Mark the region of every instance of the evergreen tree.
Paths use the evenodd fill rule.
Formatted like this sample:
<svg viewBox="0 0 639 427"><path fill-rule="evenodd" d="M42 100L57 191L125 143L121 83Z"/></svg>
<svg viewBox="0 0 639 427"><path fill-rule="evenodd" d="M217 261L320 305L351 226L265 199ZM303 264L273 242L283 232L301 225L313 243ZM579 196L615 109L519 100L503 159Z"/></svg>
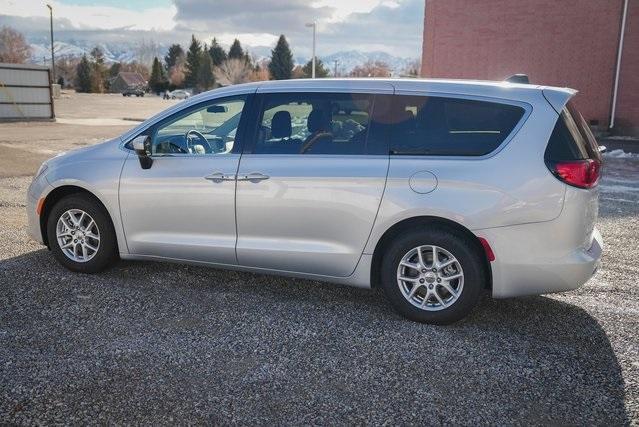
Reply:
<svg viewBox="0 0 639 427"><path fill-rule="evenodd" d="M320 59L316 57L315 70L315 74L317 78L323 78L329 76L329 71L324 64ZM308 78L312 77L312 60L310 60L303 66L302 70L305 75L303 76Z"/></svg>
<svg viewBox="0 0 639 427"><path fill-rule="evenodd" d="M107 72L104 64L105 60L103 50L97 46L92 49L90 53L92 61L91 62L92 74L91 72L92 88L92 92L100 93L104 92L105 86L106 74Z"/></svg>
<svg viewBox="0 0 639 427"><path fill-rule="evenodd" d="M229 50L228 54L228 58L231 59L241 59L245 58L245 54L238 39L235 39L232 44Z"/></svg>
<svg viewBox="0 0 639 427"><path fill-rule="evenodd" d="M198 74L198 87L203 91L211 89L214 86L215 80L213 73L213 61L211 55L205 51L203 53Z"/></svg>
<svg viewBox="0 0 639 427"><path fill-rule="evenodd" d="M215 66L220 66L227 58L227 54L222 46L218 44L215 38L213 38L211 45L208 52L212 60L212 64Z"/></svg>
<svg viewBox="0 0 639 427"><path fill-rule="evenodd" d="M185 84L186 87L196 87L198 82L198 74L202 58L202 46L199 40L198 40L192 35L191 43L186 55Z"/></svg>
<svg viewBox="0 0 639 427"><path fill-rule="evenodd" d="M91 92L91 75L92 71L91 66L86 56L87 55L83 55L81 60L78 64L76 70L76 74L75 87L78 92Z"/></svg>
<svg viewBox="0 0 639 427"><path fill-rule="evenodd" d="M122 68L122 64L119 62L115 62L117 63L113 63L109 69L109 77L112 78L116 77L118 75Z"/></svg>
<svg viewBox="0 0 639 427"><path fill-rule="evenodd" d="M280 35L279 39L275 47L272 51L271 61L269 67L271 78L276 80L289 79L291 78L294 65L293 60L293 56L288 43L283 35Z"/></svg>
<svg viewBox="0 0 639 427"><path fill-rule="evenodd" d="M156 56L153 61L152 69L151 74L149 80L149 86L152 91L158 93L167 89L168 83L166 76L165 71L162 65Z"/></svg>
<svg viewBox="0 0 639 427"><path fill-rule="evenodd" d="M179 44L172 44L169 48L164 60L167 70L173 67L178 63L179 59L184 56L184 52L182 48Z"/></svg>

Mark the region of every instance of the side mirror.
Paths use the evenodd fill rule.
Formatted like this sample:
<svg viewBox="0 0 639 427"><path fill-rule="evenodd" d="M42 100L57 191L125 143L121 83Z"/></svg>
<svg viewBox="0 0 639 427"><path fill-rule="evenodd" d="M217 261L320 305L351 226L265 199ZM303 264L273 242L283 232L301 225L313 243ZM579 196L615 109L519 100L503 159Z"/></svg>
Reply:
<svg viewBox="0 0 639 427"><path fill-rule="evenodd" d="M140 135L132 140L132 146L137 155L141 165L142 169L148 169L153 165L153 160L151 157L151 140L150 136L146 135Z"/></svg>

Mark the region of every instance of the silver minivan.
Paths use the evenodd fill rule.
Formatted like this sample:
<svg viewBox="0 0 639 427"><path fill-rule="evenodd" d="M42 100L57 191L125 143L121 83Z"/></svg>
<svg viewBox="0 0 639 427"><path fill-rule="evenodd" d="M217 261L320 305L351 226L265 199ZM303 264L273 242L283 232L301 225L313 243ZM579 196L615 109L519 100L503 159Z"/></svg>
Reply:
<svg viewBox="0 0 639 427"><path fill-rule="evenodd" d="M571 103L574 90L505 82L399 79L318 79L260 82L227 87L200 94L171 107L115 139L55 157L43 163L28 191L29 234L48 247L61 264L77 272L96 273L121 259L172 261L306 278L363 287L382 288L392 305L406 318L444 325L467 316L484 291L497 298L571 290L585 283L599 266L603 240L595 227L601 159L597 144L586 123Z"/></svg>

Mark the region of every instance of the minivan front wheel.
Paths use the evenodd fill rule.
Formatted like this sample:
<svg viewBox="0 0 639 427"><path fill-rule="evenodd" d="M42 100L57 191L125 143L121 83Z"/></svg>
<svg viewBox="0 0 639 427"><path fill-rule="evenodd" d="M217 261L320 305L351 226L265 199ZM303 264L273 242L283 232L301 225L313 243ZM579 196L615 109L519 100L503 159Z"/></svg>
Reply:
<svg viewBox="0 0 639 427"><path fill-rule="evenodd" d="M435 324L449 324L459 320L467 315L477 303L485 284L485 276L482 261L474 243L466 236L453 230L427 230L401 235L392 242L384 255L381 268L382 278L381 283L387 297L398 312L411 320Z"/></svg>
<svg viewBox="0 0 639 427"><path fill-rule="evenodd" d="M102 206L90 197L79 194L75 194L63 198L53 206L49 215L47 225L47 234L51 250L58 261L64 266L71 270L84 273L95 273L103 270L112 264L117 258L117 244L113 226L107 214Z"/></svg>

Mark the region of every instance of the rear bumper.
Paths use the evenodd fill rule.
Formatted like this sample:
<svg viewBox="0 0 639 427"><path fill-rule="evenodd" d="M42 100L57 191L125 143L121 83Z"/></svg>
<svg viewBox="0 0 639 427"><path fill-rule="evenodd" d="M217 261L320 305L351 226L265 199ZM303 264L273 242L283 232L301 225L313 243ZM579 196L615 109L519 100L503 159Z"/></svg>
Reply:
<svg viewBox="0 0 639 427"><path fill-rule="evenodd" d="M603 248L603 240L597 229L593 229L589 244L572 250L566 250L553 244L553 239L560 237L549 232L550 223L539 223L485 230L476 233L488 240L496 256L496 261L491 263L493 283L492 293L494 298L502 298L568 291L579 287L589 280L599 267Z"/></svg>

